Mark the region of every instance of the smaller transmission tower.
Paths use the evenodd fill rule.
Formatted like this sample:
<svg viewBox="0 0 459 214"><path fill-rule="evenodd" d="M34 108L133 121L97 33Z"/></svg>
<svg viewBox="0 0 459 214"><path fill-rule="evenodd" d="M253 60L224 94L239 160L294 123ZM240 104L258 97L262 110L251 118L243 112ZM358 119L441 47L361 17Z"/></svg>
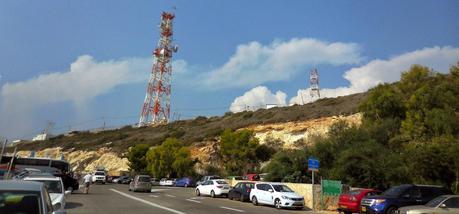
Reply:
<svg viewBox="0 0 459 214"><path fill-rule="evenodd" d="M161 22L159 26L160 30L160 38L157 46L153 53L155 61L152 70L150 78L148 83L147 90L138 126L140 127L148 125L155 125L168 123L170 118L170 105L171 83L172 66L171 64L172 54L177 52L177 46L172 45L173 25L173 20L175 17L174 13L162 12L161 17Z"/></svg>
<svg viewBox="0 0 459 214"><path fill-rule="evenodd" d="M311 101L316 101L314 100L320 99L320 95L319 80L318 72L316 68L313 68L310 73L310 91Z"/></svg>

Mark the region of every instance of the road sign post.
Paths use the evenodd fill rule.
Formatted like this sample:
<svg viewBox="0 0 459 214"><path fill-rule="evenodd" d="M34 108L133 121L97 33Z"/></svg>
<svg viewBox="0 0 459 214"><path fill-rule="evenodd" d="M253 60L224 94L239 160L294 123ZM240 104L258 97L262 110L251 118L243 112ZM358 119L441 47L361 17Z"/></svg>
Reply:
<svg viewBox="0 0 459 214"><path fill-rule="evenodd" d="M315 195L314 182L314 173L319 170L319 162L318 160L313 158L309 158L308 161L308 170L311 171L312 175L312 210L314 210L315 206L314 193Z"/></svg>

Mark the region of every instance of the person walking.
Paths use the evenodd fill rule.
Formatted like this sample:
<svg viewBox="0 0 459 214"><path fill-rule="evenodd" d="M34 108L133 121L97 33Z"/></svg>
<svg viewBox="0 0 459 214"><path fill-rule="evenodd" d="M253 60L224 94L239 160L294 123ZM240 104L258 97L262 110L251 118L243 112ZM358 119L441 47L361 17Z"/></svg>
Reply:
<svg viewBox="0 0 459 214"><path fill-rule="evenodd" d="M84 182L84 193L87 194L88 194L89 190L89 187L92 181L92 175L90 173L86 174L83 178Z"/></svg>

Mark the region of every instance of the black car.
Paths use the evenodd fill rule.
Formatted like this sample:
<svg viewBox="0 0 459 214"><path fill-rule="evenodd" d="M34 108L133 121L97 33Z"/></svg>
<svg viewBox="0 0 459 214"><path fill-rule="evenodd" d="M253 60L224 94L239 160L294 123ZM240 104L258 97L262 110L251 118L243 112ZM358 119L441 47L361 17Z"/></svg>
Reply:
<svg viewBox="0 0 459 214"><path fill-rule="evenodd" d="M134 179L130 177L125 177L123 178L118 180L118 183L121 184L130 184L130 182Z"/></svg>
<svg viewBox="0 0 459 214"><path fill-rule="evenodd" d="M423 205L425 204L434 198L441 195L448 195L453 193L450 190L440 186L426 185L422 185L404 184L406 185L395 186L387 190L380 195L372 196L365 197L361 202L361 213L382 214L391 214L395 213L398 208L401 207L413 205Z"/></svg>
<svg viewBox="0 0 459 214"><path fill-rule="evenodd" d="M252 182L239 182L231 189L230 190L228 194L228 198L231 200L236 199L236 200L245 201L249 201L250 197L250 192L254 187L254 183Z"/></svg>

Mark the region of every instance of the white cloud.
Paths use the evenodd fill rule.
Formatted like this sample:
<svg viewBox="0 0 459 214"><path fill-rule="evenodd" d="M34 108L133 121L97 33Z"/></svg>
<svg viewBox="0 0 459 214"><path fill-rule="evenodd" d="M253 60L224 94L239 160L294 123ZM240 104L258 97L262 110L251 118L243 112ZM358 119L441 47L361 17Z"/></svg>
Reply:
<svg viewBox="0 0 459 214"><path fill-rule="evenodd" d="M344 78L350 82L349 87L342 87L334 89L321 89L321 97L334 97L363 92L381 83L391 83L399 80L402 72L407 70L414 64L420 64L429 67L438 72L448 72L450 66L456 63L459 59L459 48L447 47L438 47L426 48L410 52L393 57L387 60L376 59L369 62L365 65L351 69L345 72ZM301 95L302 93L306 104L311 101L309 94L309 90L305 89L300 89L297 93L299 94L290 100L290 104L302 104Z"/></svg>
<svg viewBox="0 0 459 214"><path fill-rule="evenodd" d="M286 106L286 99L287 95L281 91L277 91L274 95L266 86L258 86L246 92L241 96L236 98L232 103L230 107L230 111L234 112L238 112L246 110L256 110L261 108L265 108L269 105Z"/></svg>
<svg viewBox="0 0 459 214"><path fill-rule="evenodd" d="M268 82L287 80L299 72L303 72L306 67L311 65L330 64L334 65L353 64L359 63L362 59L360 55L360 47L354 43L330 43L314 39L306 38L299 39L295 38L289 41L283 42L277 41L265 46L257 42L253 42L238 46L235 54L222 66L212 71L201 74L201 79L204 80L203 85L211 88L225 88L247 86L253 86Z"/></svg>
<svg viewBox="0 0 459 214"><path fill-rule="evenodd" d="M37 110L39 107L52 104L66 102L70 102L74 103L79 115L84 114L87 109L86 103L95 97L107 93L112 89L117 86L141 81L145 81L148 77L151 66L151 60L146 58L135 58L97 62L90 55L84 55L77 58L75 62L71 63L69 70L64 72L55 72L42 75L23 81L3 84L0 90L0 130L11 137L21 133L29 133L34 130L32 127L34 123L34 116L41 114Z"/></svg>

